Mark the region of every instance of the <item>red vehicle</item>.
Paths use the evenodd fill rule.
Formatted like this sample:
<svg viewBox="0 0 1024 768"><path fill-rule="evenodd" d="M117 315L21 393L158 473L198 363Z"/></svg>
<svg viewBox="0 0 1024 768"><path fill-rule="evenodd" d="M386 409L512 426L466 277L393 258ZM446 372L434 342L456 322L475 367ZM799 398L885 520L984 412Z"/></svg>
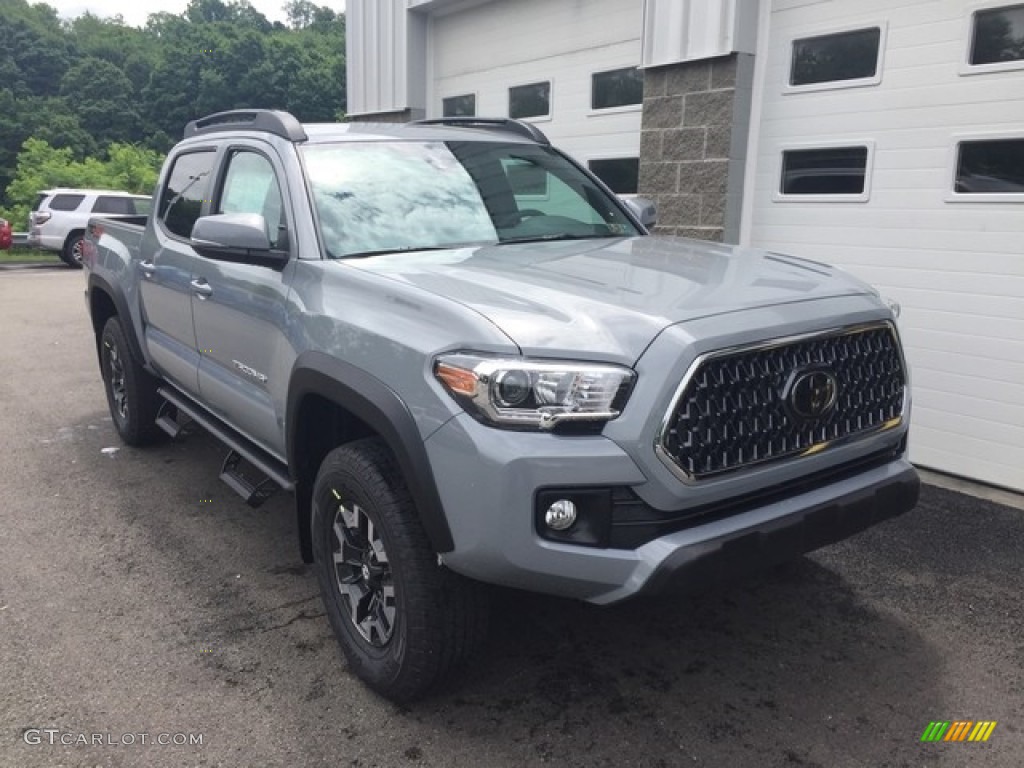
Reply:
<svg viewBox="0 0 1024 768"><path fill-rule="evenodd" d="M11 249L13 237L12 234L12 228L10 224L7 220L0 218L0 250Z"/></svg>

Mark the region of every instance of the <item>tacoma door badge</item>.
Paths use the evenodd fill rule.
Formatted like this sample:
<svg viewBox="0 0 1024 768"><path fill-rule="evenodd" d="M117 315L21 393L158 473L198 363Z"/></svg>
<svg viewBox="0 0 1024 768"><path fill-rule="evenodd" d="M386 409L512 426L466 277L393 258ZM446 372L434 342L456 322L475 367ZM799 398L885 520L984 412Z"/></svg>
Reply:
<svg viewBox="0 0 1024 768"><path fill-rule="evenodd" d="M232 360L235 367L240 371L246 375L254 378L264 384L268 382L268 376L237 360Z"/></svg>

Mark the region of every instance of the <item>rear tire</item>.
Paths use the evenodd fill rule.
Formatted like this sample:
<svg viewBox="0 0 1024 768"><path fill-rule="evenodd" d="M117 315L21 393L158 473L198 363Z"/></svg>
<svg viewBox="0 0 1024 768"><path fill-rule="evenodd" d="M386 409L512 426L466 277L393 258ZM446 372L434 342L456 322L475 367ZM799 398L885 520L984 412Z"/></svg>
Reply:
<svg viewBox="0 0 1024 768"><path fill-rule="evenodd" d="M68 237L60 254L61 260L68 266L74 269L82 269L82 250L84 239L84 233L73 233Z"/></svg>
<svg viewBox="0 0 1024 768"><path fill-rule="evenodd" d="M313 488L312 534L315 566L327 615L352 671L371 688L392 701L404 703L420 697L441 683L466 662L486 637L488 612L486 586L463 578L441 565L420 522L412 498L391 453L379 439L366 439L347 444L328 453L321 466Z"/></svg>
<svg viewBox="0 0 1024 768"><path fill-rule="evenodd" d="M100 337L100 366L110 411L116 430L124 442L133 446L150 445L165 436L155 422L161 401L157 391L157 382L133 356L124 331L117 317L111 317L105 324Z"/></svg>

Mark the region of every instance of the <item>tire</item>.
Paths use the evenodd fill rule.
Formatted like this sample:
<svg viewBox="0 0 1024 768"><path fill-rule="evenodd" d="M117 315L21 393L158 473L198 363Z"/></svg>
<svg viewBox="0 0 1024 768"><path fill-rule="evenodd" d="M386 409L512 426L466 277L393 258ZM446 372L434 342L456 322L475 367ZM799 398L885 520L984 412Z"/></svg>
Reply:
<svg viewBox="0 0 1024 768"><path fill-rule="evenodd" d="M105 324L100 337L100 366L109 408L116 430L124 442L133 446L143 446L159 441L165 435L155 423L161 400L157 392L157 382L133 356L124 331L117 317L111 317Z"/></svg>
<svg viewBox="0 0 1024 768"><path fill-rule="evenodd" d="M74 269L82 269L82 246L84 239L84 233L80 232L76 232L71 234L67 239L60 254L61 260L68 266Z"/></svg>
<svg viewBox="0 0 1024 768"><path fill-rule="evenodd" d="M485 639L488 613L486 587L460 576L441 565L418 518L413 501L389 450L376 438L349 443L330 452L321 465L313 490L312 535L316 570L327 615L352 671L371 688L397 704L415 700L440 684L466 662Z"/></svg>

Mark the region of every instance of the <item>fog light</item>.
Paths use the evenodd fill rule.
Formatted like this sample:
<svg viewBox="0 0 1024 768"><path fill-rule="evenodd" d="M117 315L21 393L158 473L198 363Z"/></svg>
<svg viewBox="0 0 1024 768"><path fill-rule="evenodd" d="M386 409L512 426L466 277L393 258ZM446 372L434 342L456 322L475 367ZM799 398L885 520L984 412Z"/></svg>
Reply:
<svg viewBox="0 0 1024 768"><path fill-rule="evenodd" d="M548 527L557 531L564 531L573 525L577 518L577 510L576 506L572 501L565 499L560 499L549 506L545 514L545 522Z"/></svg>

